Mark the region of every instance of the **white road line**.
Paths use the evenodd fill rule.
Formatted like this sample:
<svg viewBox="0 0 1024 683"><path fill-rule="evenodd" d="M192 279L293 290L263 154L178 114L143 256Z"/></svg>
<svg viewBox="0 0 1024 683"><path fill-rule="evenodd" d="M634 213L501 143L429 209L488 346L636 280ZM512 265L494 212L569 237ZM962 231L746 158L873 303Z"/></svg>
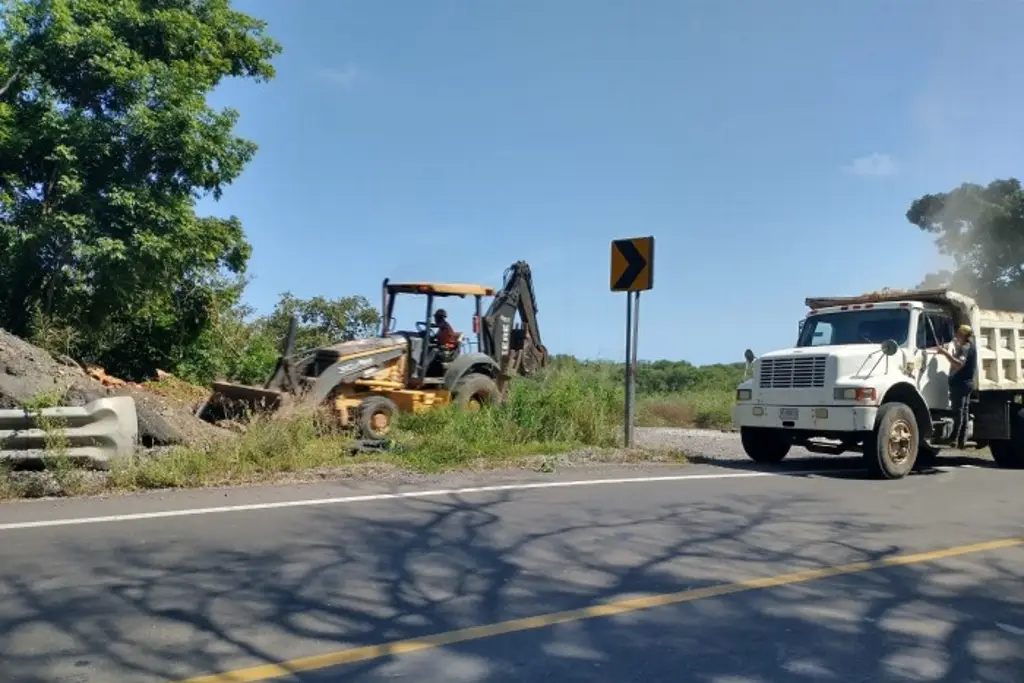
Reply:
<svg viewBox="0 0 1024 683"><path fill-rule="evenodd" d="M384 493L313 499L159 511L100 516L4 523L0 525L0 532L24 529L124 522L151 519L180 517L249 511L386 501L391 500L429 498L457 495L509 491L625 484L633 484L768 477L834 474L858 471L854 469L846 470L831 469L767 472L762 471L731 473L719 473L640 477L516 483L510 484L392 493Z"/></svg>

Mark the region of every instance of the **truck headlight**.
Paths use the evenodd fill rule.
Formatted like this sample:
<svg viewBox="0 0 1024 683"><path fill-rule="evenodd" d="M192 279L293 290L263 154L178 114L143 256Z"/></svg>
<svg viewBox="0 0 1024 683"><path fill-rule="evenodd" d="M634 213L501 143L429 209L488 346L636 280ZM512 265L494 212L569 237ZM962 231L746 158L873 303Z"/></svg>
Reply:
<svg viewBox="0 0 1024 683"><path fill-rule="evenodd" d="M736 401L747 401L752 399L752 389L738 389L736 393Z"/></svg>
<svg viewBox="0 0 1024 683"><path fill-rule="evenodd" d="M834 395L835 400L846 401L874 401L876 397L875 389L870 387L847 387L843 388L835 388Z"/></svg>

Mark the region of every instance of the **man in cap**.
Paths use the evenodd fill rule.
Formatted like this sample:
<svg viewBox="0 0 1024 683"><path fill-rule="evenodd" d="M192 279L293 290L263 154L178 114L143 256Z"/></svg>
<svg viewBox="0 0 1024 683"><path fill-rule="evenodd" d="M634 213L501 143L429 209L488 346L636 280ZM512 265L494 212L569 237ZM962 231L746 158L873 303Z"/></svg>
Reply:
<svg viewBox="0 0 1024 683"><path fill-rule="evenodd" d="M949 387L951 404L954 414L952 441L961 451L965 446L967 426L969 418L970 396L975 387L975 376L977 368L977 350L972 337L972 329L969 325L963 324L956 329L954 350L951 352L941 345L935 350L950 361Z"/></svg>
<svg viewBox="0 0 1024 683"><path fill-rule="evenodd" d="M447 312L443 309L438 309L434 315L434 322L438 329L436 336L437 343L443 348L450 351L456 349L459 345L459 335L454 329L447 319Z"/></svg>

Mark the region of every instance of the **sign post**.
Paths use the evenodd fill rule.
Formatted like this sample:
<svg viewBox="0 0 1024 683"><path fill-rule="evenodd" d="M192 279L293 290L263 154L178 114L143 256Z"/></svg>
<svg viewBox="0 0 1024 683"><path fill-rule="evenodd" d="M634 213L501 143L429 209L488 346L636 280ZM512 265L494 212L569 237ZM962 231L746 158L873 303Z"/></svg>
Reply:
<svg viewBox="0 0 1024 683"><path fill-rule="evenodd" d="M640 291L653 289L654 236L643 237L614 240L611 244L611 261L610 288L612 292L626 292L626 352L625 373L624 446L630 449L634 443L635 405L635 384L639 323L639 307Z"/></svg>

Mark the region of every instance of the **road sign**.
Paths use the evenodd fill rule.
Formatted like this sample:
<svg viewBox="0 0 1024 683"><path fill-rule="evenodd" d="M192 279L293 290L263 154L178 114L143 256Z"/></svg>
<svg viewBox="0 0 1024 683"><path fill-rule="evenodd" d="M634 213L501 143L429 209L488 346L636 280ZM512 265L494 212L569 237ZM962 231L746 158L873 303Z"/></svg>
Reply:
<svg viewBox="0 0 1024 683"><path fill-rule="evenodd" d="M637 361L637 340L639 328L639 297L641 291L653 289L654 236L614 240L611 244L611 263L610 286L611 292L627 292L626 313L626 355L625 370L624 443L627 448L632 448L634 439L635 407L635 380Z"/></svg>
<svg viewBox="0 0 1024 683"><path fill-rule="evenodd" d="M653 289L654 243L654 236L643 237L615 240L611 242L611 266L610 287L611 291L620 291L635 292Z"/></svg>

